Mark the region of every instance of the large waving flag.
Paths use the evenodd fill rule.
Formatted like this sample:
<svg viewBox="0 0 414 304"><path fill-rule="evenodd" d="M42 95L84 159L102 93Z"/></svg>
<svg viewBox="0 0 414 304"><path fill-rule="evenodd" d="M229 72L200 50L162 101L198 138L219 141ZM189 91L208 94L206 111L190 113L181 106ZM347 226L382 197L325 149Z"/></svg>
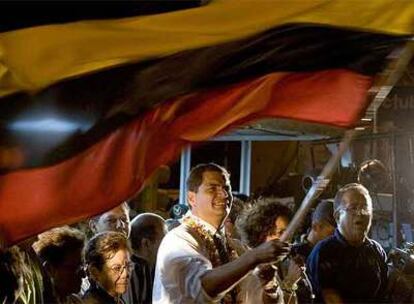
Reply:
<svg viewBox="0 0 414 304"><path fill-rule="evenodd" d="M106 20L82 21L9 30L0 33L0 113L1 117L0 168L0 228L10 245L54 226L73 223L109 209L136 193L156 168L173 160L184 145L201 141L262 118L283 118L347 128L352 127L368 107L367 94L374 76L384 68L388 56L407 42L414 34L414 2L397 0L355 1L323 1L215 0L201 7L161 14Z"/></svg>

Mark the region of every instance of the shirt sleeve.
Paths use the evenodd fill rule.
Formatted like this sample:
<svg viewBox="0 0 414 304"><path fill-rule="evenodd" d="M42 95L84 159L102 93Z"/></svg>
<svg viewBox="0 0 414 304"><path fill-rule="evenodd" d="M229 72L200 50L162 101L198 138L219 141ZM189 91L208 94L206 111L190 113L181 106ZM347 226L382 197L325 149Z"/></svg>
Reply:
<svg viewBox="0 0 414 304"><path fill-rule="evenodd" d="M163 273L162 280L163 284L167 289L170 282L177 282L176 288L170 290L180 293L173 296L174 298L178 298L182 297L194 300L196 303L219 302L225 293L220 294L215 297L211 297L204 289L201 283L201 279L206 273L212 269L210 261L200 256L199 257L192 255L194 256L186 256L173 259L168 263L169 267L168 271Z"/></svg>
<svg viewBox="0 0 414 304"><path fill-rule="evenodd" d="M189 301L196 303L218 303L224 296L227 290L222 293L212 297L205 291L201 283L202 278L208 271L212 270L212 265L208 258L203 255L198 245L190 235L186 234L181 234L172 238L171 235L166 241L162 243L158 252L159 256L157 261L156 274L155 280L159 279L160 287L163 291L164 296L168 298L168 303L183 303ZM158 285L158 282L154 282L154 285Z"/></svg>

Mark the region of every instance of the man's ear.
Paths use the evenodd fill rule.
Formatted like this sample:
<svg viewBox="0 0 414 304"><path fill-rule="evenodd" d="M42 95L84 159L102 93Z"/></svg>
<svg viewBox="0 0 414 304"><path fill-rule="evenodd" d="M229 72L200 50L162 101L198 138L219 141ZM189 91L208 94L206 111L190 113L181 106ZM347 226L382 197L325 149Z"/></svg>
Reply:
<svg viewBox="0 0 414 304"><path fill-rule="evenodd" d="M339 222L340 210L336 210L335 212L334 210L334 218L337 224L339 224Z"/></svg>
<svg viewBox="0 0 414 304"><path fill-rule="evenodd" d="M94 266L88 265L88 274L90 274L92 278L94 278L96 281L99 277L100 271Z"/></svg>
<svg viewBox="0 0 414 304"><path fill-rule="evenodd" d="M192 208L195 206L196 206L196 192L190 191L188 191L187 194L187 200L189 204Z"/></svg>
<svg viewBox="0 0 414 304"><path fill-rule="evenodd" d="M95 235L96 231L96 225L95 221L91 219L88 224L89 224L89 228Z"/></svg>

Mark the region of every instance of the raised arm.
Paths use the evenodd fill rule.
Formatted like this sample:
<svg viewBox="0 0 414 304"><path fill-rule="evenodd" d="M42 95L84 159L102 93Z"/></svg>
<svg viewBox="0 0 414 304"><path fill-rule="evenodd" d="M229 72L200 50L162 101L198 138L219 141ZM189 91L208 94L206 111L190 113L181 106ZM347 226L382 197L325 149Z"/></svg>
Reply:
<svg viewBox="0 0 414 304"><path fill-rule="evenodd" d="M246 252L236 260L216 268L212 269L205 273L201 279L201 283L206 293L213 298L227 290L237 283L250 271L260 264L265 263L276 262L288 254L290 248L288 244L277 240L273 240L265 243L253 249Z"/></svg>

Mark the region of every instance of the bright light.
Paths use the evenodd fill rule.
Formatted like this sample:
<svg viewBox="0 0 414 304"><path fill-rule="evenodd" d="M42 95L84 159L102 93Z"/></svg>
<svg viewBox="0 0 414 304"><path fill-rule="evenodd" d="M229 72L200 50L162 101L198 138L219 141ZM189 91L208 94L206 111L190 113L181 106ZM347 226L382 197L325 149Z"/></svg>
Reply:
<svg viewBox="0 0 414 304"><path fill-rule="evenodd" d="M32 120L23 120L14 122L10 125L10 129L15 131L36 132L73 132L79 130L87 129L89 126L78 123L71 122L59 119L51 118L44 118L46 119Z"/></svg>
<svg viewBox="0 0 414 304"><path fill-rule="evenodd" d="M412 254L411 253L410 258L414 260L414 254Z"/></svg>

